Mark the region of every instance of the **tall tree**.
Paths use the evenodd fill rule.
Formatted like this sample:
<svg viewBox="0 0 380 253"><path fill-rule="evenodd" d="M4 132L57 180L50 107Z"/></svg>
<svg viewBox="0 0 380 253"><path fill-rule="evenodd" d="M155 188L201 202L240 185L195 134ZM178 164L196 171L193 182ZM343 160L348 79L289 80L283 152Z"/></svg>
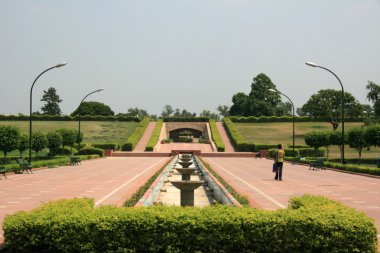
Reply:
<svg viewBox="0 0 380 253"><path fill-rule="evenodd" d="M38 152L39 152L46 147L47 143L47 139L45 134L39 131L32 133L32 144L31 148L36 152L36 156L38 156Z"/></svg>
<svg viewBox="0 0 380 253"><path fill-rule="evenodd" d="M200 113L200 117L208 117L210 119L214 119L212 120L218 121L219 119L219 115L216 113L212 112L208 110L204 110Z"/></svg>
<svg viewBox="0 0 380 253"><path fill-rule="evenodd" d="M59 106L59 103L63 102L62 101L57 93L55 88L51 87L46 91L43 91L44 93L42 97L41 101L45 102L45 105L41 107L42 113L46 115L59 115L61 114L61 110Z"/></svg>
<svg viewBox="0 0 380 253"><path fill-rule="evenodd" d="M170 117L173 113L174 111L171 105L165 105L161 114L162 117Z"/></svg>
<svg viewBox="0 0 380 253"><path fill-rule="evenodd" d="M126 116L141 117L141 118L145 116L149 116L148 112L146 110L138 108L139 107L134 107L136 108L129 108L127 111L127 113L118 113L118 116Z"/></svg>
<svg viewBox="0 0 380 253"><path fill-rule="evenodd" d="M229 113L232 116L238 116L236 115L245 116L249 116L249 112L248 97L245 93L241 92L237 93L238 94L233 95L232 100L233 105L231 107Z"/></svg>
<svg viewBox="0 0 380 253"><path fill-rule="evenodd" d="M316 118L325 118L327 122L332 123L333 130L337 129L341 120L342 109L341 100L341 91L336 90L332 89L323 89L314 94L313 94L302 108L302 112L309 116ZM347 92L344 92L344 97L345 117L357 117L362 115L363 109L361 104L356 100L354 96Z"/></svg>
<svg viewBox="0 0 380 253"><path fill-rule="evenodd" d="M98 116L112 116L115 114L114 113L109 106L102 103L100 102L90 101L88 102L83 102L71 115L71 116L75 116L79 114L83 116L83 115Z"/></svg>
<svg viewBox="0 0 380 253"><path fill-rule="evenodd" d="M222 117L228 117L229 115L229 108L230 110L229 106L225 105L219 105L217 108L217 110Z"/></svg>
<svg viewBox="0 0 380 253"><path fill-rule="evenodd" d="M380 85L378 85L375 83L371 81L368 81L366 88L368 91L367 98L368 100L373 102L373 104L375 116L380 116Z"/></svg>

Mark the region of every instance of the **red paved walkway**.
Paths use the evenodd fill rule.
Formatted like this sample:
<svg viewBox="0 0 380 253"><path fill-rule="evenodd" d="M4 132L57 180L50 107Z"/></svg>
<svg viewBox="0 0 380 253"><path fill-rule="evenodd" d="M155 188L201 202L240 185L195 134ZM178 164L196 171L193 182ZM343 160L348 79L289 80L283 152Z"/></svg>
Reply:
<svg viewBox="0 0 380 253"><path fill-rule="evenodd" d="M84 197L95 198L96 205L111 204L122 204L124 200L132 194L142 185L167 161L172 158L166 157L130 157L126 158L110 158L85 161L80 166L67 166L51 169L36 170L33 174L7 174L8 179L0 179L0 227L6 214L10 214L20 210L29 210L39 206L42 203L54 200L66 198ZM2 229L0 229L0 243L2 240Z"/></svg>
<svg viewBox="0 0 380 253"><path fill-rule="evenodd" d="M225 146L225 152L234 152L234 149L232 143L231 143L227 133L222 122L216 122L216 125L221 137L223 142Z"/></svg>
<svg viewBox="0 0 380 253"><path fill-rule="evenodd" d="M347 205L365 213L369 216L375 219L378 232L380 232L380 179L332 171L319 171L309 170L306 166L284 163L283 181L278 181L274 180L274 175L271 171L273 161L266 159L238 158L204 158L216 171L221 176L239 192L245 194L262 208L270 210L287 207L290 196L299 196L307 193L309 194L322 195L339 201Z"/></svg>
<svg viewBox="0 0 380 253"><path fill-rule="evenodd" d="M156 122L150 122L147 127L143 135L137 144L133 152L144 152L147 145L153 132L156 125Z"/></svg>
<svg viewBox="0 0 380 253"><path fill-rule="evenodd" d="M194 143L168 143L166 144L162 144L157 152L170 152L173 150L201 150L202 153L213 152L212 148L210 144Z"/></svg>

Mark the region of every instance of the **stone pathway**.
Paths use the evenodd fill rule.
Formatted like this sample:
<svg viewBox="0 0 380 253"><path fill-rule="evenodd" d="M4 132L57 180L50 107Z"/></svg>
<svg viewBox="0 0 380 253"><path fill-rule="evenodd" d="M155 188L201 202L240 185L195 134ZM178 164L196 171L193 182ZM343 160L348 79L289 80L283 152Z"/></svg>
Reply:
<svg viewBox="0 0 380 253"><path fill-rule="evenodd" d="M156 122L149 122L149 123L143 135L137 144L133 151L134 152L144 152L147 145L153 132L156 125Z"/></svg>
<svg viewBox="0 0 380 253"><path fill-rule="evenodd" d="M234 152L234 149L229 137L226 131L222 122L216 122L216 125L223 142L225 146L225 152Z"/></svg>

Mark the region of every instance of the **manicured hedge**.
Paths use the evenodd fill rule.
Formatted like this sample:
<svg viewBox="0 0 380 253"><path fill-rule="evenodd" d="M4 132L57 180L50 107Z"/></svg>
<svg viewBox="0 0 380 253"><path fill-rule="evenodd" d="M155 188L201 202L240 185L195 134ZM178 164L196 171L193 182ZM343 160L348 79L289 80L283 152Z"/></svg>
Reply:
<svg viewBox="0 0 380 253"><path fill-rule="evenodd" d="M124 151L132 151L135 147L143 135L150 121L150 119L149 117L145 117L139 124L132 135L127 139L126 143L122 145L121 149Z"/></svg>
<svg viewBox="0 0 380 253"><path fill-rule="evenodd" d="M270 149L277 148L278 144L255 144L255 149L253 151L257 152L261 150L268 150Z"/></svg>
<svg viewBox="0 0 380 253"><path fill-rule="evenodd" d="M62 200L45 204L38 208L28 212L22 211L6 216L3 225L6 246L10 252L151 252L351 252L377 252L377 233L374 221L363 213L321 196L306 196L291 198L289 208L275 211L269 211L218 205L214 207L196 208L198 207L187 208L171 206L159 206L132 208L109 206L94 208L94 201L90 199L82 199Z"/></svg>
<svg viewBox="0 0 380 253"><path fill-rule="evenodd" d="M299 154L300 156L309 157L324 157L325 153L325 149L323 148L319 148L316 152L314 148L298 148Z"/></svg>
<svg viewBox="0 0 380 253"><path fill-rule="evenodd" d="M211 130L212 138L217 148L217 151L220 152L224 152L225 150L225 146L218 130L216 124L215 120L209 120L210 130Z"/></svg>
<svg viewBox="0 0 380 253"><path fill-rule="evenodd" d="M99 148L104 150L107 149L118 150L119 148L119 144L115 143L93 143L95 144L90 144L95 148Z"/></svg>
<svg viewBox="0 0 380 253"><path fill-rule="evenodd" d="M293 149L291 149L287 148L289 149L284 149L285 153L285 156L288 157L293 157ZM268 150L269 152L269 157L274 158L275 154L275 153L277 149L272 149ZM294 154L295 152L294 156L296 157L300 155L298 149L294 149Z"/></svg>
<svg viewBox="0 0 380 253"><path fill-rule="evenodd" d="M365 174L376 175L380 176L380 169L366 166L361 166L353 164L344 164L328 162L324 162L324 165L327 167L336 169L341 170L354 172L361 173Z"/></svg>
<svg viewBox="0 0 380 253"><path fill-rule="evenodd" d="M98 155L99 157L103 157L104 153L104 150L99 148L85 148L81 149L75 154L80 155Z"/></svg>
<svg viewBox="0 0 380 253"><path fill-rule="evenodd" d="M153 151L154 147L157 143L159 139L163 123L163 120L161 119L159 119L156 123L155 129L154 129L149 141L145 149L145 151Z"/></svg>
<svg viewBox="0 0 380 253"><path fill-rule="evenodd" d="M244 136L242 136L238 129L237 129L235 125L231 120L230 118L226 117L223 120L224 124L229 135L233 145L234 145L236 151L254 151L255 149L255 145L252 143L248 143Z"/></svg>
<svg viewBox="0 0 380 253"><path fill-rule="evenodd" d="M259 117L251 116L247 117L237 116L232 116L228 118L230 118L232 122L241 123L254 123L275 122L292 122L292 116L263 116ZM330 122L330 119L326 118L315 118L307 116L295 116L294 118L295 122ZM362 117L358 117L360 118L345 118L346 123L347 122L362 122L366 119Z"/></svg>
<svg viewBox="0 0 380 253"><path fill-rule="evenodd" d="M209 120L209 118L207 117L166 117L162 119L164 120L162 121L167 122L208 122Z"/></svg>
<svg viewBox="0 0 380 253"><path fill-rule="evenodd" d="M129 122L133 121L136 122L140 122L141 119L137 117L129 116L92 116L86 115L88 116L82 116L80 117L81 121L125 121ZM74 117L67 115L32 115L32 120L35 121L76 121L80 118L78 116L74 116ZM4 115L0 114L0 121L25 121L29 120L29 115Z"/></svg>

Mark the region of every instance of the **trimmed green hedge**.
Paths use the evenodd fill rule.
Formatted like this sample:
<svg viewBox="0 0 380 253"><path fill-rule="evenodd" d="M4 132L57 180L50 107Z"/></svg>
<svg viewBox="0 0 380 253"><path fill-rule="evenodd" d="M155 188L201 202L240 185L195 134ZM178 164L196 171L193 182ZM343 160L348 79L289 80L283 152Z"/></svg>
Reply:
<svg viewBox="0 0 380 253"><path fill-rule="evenodd" d="M292 116L263 116L259 117L251 116L247 117L239 116L231 116L228 118L230 118L232 122L243 123L254 123L275 122L292 122ZM294 118L295 122L330 122L330 119L326 118L315 118L307 116L297 116ZM346 123L347 122L364 122L365 118L361 117L357 117L359 118L345 118Z"/></svg>
<svg viewBox="0 0 380 253"><path fill-rule="evenodd" d="M90 144L95 148L99 148L104 150L107 149L118 150L119 148L119 144L115 143L93 143L95 144Z"/></svg>
<svg viewBox="0 0 380 253"><path fill-rule="evenodd" d="M140 122L141 120L140 118L132 116L92 116L86 115L88 116L82 116L80 117L81 121L117 121L136 122ZM79 119L77 115L73 117L68 115L32 115L32 120L37 121L76 121ZM29 115L6 115L0 114L0 121L25 121L29 120Z"/></svg>
<svg viewBox="0 0 380 253"><path fill-rule="evenodd" d="M154 147L157 143L159 139L163 123L163 120L161 119L159 119L156 123L155 129L153 131L152 136L151 136L149 141L145 149L145 151L153 151Z"/></svg>
<svg viewBox="0 0 380 253"><path fill-rule="evenodd" d="M210 118L209 123L212 136L212 138L217 148L217 151L220 152L224 152L225 150L225 146L223 142L219 132L217 128L215 120L211 120Z"/></svg>
<svg viewBox="0 0 380 253"><path fill-rule="evenodd" d="M363 213L321 196L306 196L291 198L289 208L275 211L268 211L249 208L240 208L218 205L214 207L196 208L198 207L187 208L171 206L158 206L134 208L124 208L112 206L104 206L94 209L94 201L90 199L81 199L63 200L47 203L38 208L28 212L22 211L6 216L3 225L6 247L12 252L155 252L348 252L377 252L377 233L374 221Z"/></svg>
<svg viewBox="0 0 380 253"><path fill-rule="evenodd" d="M255 145L252 143L248 143L244 136L242 136L238 129L237 129L235 125L231 120L230 118L226 117L223 120L224 124L229 135L233 145L234 145L236 151L254 151L255 149Z"/></svg>
<svg viewBox="0 0 380 253"><path fill-rule="evenodd" d="M166 117L162 119L164 120L162 121L167 122L208 122L209 120L209 118L207 117Z"/></svg>
<svg viewBox="0 0 380 253"><path fill-rule="evenodd" d="M148 117L144 117L144 118L139 124L132 135L127 139L126 143L122 145L121 149L123 150L121 151L132 151L135 147L143 135L150 121L150 118Z"/></svg>
<svg viewBox="0 0 380 253"><path fill-rule="evenodd" d="M299 154L300 156L309 157L324 157L325 153L325 149L323 148L319 148L316 152L314 148L298 148Z"/></svg>
<svg viewBox="0 0 380 253"><path fill-rule="evenodd" d="M75 154L80 155L98 155L99 157L103 157L104 155L104 150L99 148L85 148L81 149Z"/></svg>

